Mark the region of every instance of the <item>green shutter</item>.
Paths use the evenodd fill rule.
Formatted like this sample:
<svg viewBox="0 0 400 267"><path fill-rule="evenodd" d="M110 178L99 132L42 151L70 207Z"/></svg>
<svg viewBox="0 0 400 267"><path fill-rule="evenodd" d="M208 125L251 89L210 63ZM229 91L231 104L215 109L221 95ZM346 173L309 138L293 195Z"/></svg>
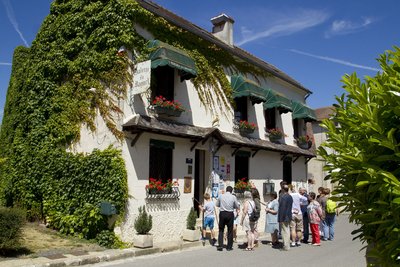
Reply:
<svg viewBox="0 0 400 267"><path fill-rule="evenodd" d="M248 97L249 97L252 102L255 103L260 103L266 101L265 94L266 96L266 89L263 88L259 86L254 82L250 80L245 78L241 75L233 75L231 78L231 84L233 91L233 98Z"/></svg>
<svg viewBox="0 0 400 267"><path fill-rule="evenodd" d="M169 149L173 149L175 148L174 143L175 142L171 142L162 140L150 139L150 146L156 147L158 148Z"/></svg>
<svg viewBox="0 0 400 267"><path fill-rule="evenodd" d="M303 119L306 121L314 121L318 120L316 118L315 111L305 105L301 103L296 101L292 101L292 118L295 119Z"/></svg>
<svg viewBox="0 0 400 267"><path fill-rule="evenodd" d="M189 79L197 76L197 72L196 68L195 63L191 57L184 51L168 44L162 42L158 40L151 40L148 45L149 48L155 48L155 50L150 54L149 58L152 62L151 63L151 68L156 68L160 66L165 66L167 65L171 67L179 70L182 72L181 75L183 79Z"/></svg>

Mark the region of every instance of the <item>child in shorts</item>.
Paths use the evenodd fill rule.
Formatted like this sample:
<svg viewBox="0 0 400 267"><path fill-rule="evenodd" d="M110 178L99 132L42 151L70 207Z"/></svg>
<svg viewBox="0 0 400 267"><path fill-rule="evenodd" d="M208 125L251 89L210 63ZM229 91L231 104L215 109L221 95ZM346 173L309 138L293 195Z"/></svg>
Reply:
<svg viewBox="0 0 400 267"><path fill-rule="evenodd" d="M215 207L214 202L210 199L210 194L206 193L204 195L204 206L200 205L199 204L199 208L203 211L204 215L203 232L203 240L205 240L207 227L209 227L211 234L211 245L215 246L214 245L217 241L215 237L214 230L214 223L215 217L214 215L215 211Z"/></svg>

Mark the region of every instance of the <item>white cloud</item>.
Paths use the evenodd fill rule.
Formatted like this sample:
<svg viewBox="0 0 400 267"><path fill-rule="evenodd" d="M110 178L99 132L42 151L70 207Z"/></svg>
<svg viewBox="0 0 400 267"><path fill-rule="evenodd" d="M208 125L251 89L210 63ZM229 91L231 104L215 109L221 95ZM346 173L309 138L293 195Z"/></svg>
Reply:
<svg viewBox="0 0 400 267"><path fill-rule="evenodd" d="M296 33L318 25L322 23L328 19L329 15L325 12L317 10L306 10L303 9L299 10L293 10L288 14L280 14L278 18L274 20L274 24L265 26L263 30L259 31L247 29L246 27L241 27L241 32L243 39L239 41L236 45L238 46L263 38L271 38L279 36L284 36Z"/></svg>
<svg viewBox="0 0 400 267"><path fill-rule="evenodd" d="M369 25L376 21L375 20L371 18L363 18L361 22L355 22L348 20L334 20L329 30L325 32L325 38L329 38L336 35L344 35L349 34L363 30Z"/></svg>
<svg viewBox="0 0 400 267"><path fill-rule="evenodd" d="M2 1L5 6L7 15L10 22L14 28L15 30L19 35L21 39L27 47L29 46L27 42L19 28L13 9L9 0L4 0Z"/></svg>
<svg viewBox="0 0 400 267"><path fill-rule="evenodd" d="M13 65L12 64L7 62L0 62L0 65L9 66Z"/></svg>
<svg viewBox="0 0 400 267"><path fill-rule="evenodd" d="M289 51L295 53L311 57L326 61L327 61L343 65L357 68L369 70L374 71L380 71L380 69L375 68L361 65L346 61L329 57L316 55L309 53L301 51L294 49L289 49Z"/></svg>

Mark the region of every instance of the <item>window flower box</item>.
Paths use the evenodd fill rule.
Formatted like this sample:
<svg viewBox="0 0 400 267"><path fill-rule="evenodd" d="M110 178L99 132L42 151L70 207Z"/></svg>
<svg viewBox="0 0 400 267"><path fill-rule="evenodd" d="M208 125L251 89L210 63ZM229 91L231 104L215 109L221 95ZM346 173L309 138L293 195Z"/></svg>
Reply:
<svg viewBox="0 0 400 267"><path fill-rule="evenodd" d="M234 192L237 194L242 194L246 191L250 191L251 189L251 183L249 181L245 181L247 180L247 177L243 177L245 178L242 178L235 183L234 188Z"/></svg>
<svg viewBox="0 0 400 267"><path fill-rule="evenodd" d="M270 141L274 143L280 143L280 140L285 136L286 136L280 128L273 128L271 129L267 129L267 133Z"/></svg>
<svg viewBox="0 0 400 267"><path fill-rule="evenodd" d="M312 145L312 138L308 135L304 135L306 136L298 136L300 137L296 138L296 142L299 147L303 149L310 149Z"/></svg>
<svg viewBox="0 0 400 267"><path fill-rule="evenodd" d="M239 133L242 135L247 135L252 133L257 129L257 125L254 123L249 122L245 120L241 120L240 122L239 120Z"/></svg>
<svg viewBox="0 0 400 267"><path fill-rule="evenodd" d="M152 103L152 107L155 112L160 115L164 115L174 117L178 117L182 114L181 113L185 111L185 109L182 105L182 104L177 101L171 101L162 96L157 96L153 101Z"/></svg>
<svg viewBox="0 0 400 267"><path fill-rule="evenodd" d="M165 183L163 183L161 179L149 178L149 184L145 186L146 194L147 198L150 199L154 198L156 199L179 198L180 194L178 185L177 183L173 183L171 179L170 179Z"/></svg>

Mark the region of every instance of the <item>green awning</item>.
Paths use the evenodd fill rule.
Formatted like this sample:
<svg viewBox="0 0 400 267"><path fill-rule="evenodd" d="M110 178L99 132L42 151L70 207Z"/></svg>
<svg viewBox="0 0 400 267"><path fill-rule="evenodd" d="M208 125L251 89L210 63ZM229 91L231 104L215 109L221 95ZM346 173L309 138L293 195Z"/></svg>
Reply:
<svg viewBox="0 0 400 267"><path fill-rule="evenodd" d="M303 119L306 121L317 121L315 111L305 105L301 103L296 101L292 101L292 118L295 119Z"/></svg>
<svg viewBox="0 0 400 267"><path fill-rule="evenodd" d="M187 80L197 76L197 72L196 68L195 63L191 57L184 51L168 44L162 42L158 40L151 40L148 45L149 48L158 48L152 52L149 57L151 61L151 68L156 68L160 66L169 66L176 69L180 70L182 79Z"/></svg>
<svg viewBox="0 0 400 267"><path fill-rule="evenodd" d="M266 89L266 100L263 104L264 109L268 109L275 108L279 109L281 112L285 112L292 111L292 108L291 101L285 97L277 93L270 89Z"/></svg>
<svg viewBox="0 0 400 267"><path fill-rule="evenodd" d="M175 147L174 142L164 141L165 140L150 139L150 146L151 146L164 149L174 149Z"/></svg>
<svg viewBox="0 0 400 267"><path fill-rule="evenodd" d="M244 97L249 97L252 102L255 103L259 103L264 102L266 101L265 94L266 94L265 89L259 86L254 82L248 79L247 79L241 75L233 75L231 78L231 84L233 91L233 97L236 98Z"/></svg>

